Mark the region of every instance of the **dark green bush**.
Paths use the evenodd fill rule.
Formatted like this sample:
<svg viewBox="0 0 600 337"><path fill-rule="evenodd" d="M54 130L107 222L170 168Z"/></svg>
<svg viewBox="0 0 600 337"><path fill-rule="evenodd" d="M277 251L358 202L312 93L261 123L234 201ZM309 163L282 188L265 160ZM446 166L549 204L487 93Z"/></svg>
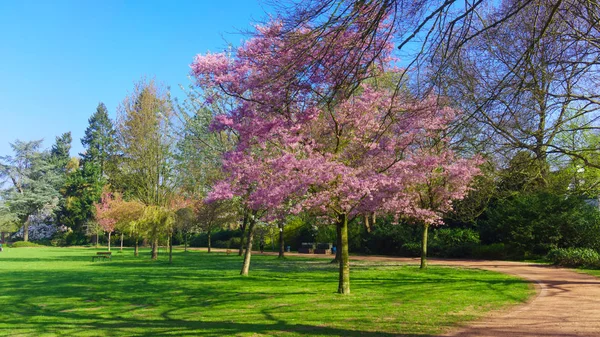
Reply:
<svg viewBox="0 0 600 337"><path fill-rule="evenodd" d="M474 258L478 259L501 260L506 260L508 256L507 249L503 243L495 243L488 245L481 245L473 247L471 255Z"/></svg>
<svg viewBox="0 0 600 337"><path fill-rule="evenodd" d="M401 255L409 257L417 257L421 255L421 244L419 243L406 243L402 245L401 250Z"/></svg>
<svg viewBox="0 0 600 337"><path fill-rule="evenodd" d="M404 249L402 245L409 244L413 244L420 241L421 237L421 227L404 224L394 224L390 221L386 219L382 219L375 225L371 233L365 236L364 248L366 253L390 255L409 255L414 256L414 249ZM420 247L418 250L420 255Z"/></svg>
<svg viewBox="0 0 600 337"><path fill-rule="evenodd" d="M491 204L479 223L482 244L502 243L510 245L518 252L524 252L523 256L544 256L551 248L572 247L582 247L596 249L600 249L600 214L596 208L587 204L583 198L553 194L545 192L536 193L520 193L506 199L498 200Z"/></svg>
<svg viewBox="0 0 600 337"><path fill-rule="evenodd" d="M450 258L462 258L471 256L473 248L480 244L479 233L473 229L457 228L442 228L432 231L431 239L429 241L429 251L431 256L445 257Z"/></svg>
<svg viewBox="0 0 600 337"><path fill-rule="evenodd" d="M595 250L587 248L558 248L550 251L546 258L556 265L568 267L581 267L596 268L600 267L600 254Z"/></svg>

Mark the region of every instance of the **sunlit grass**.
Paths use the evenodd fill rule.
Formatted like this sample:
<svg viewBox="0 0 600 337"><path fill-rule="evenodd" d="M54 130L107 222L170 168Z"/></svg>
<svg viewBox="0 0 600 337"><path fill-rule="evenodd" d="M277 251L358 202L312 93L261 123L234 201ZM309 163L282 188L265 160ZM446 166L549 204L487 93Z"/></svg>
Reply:
<svg viewBox="0 0 600 337"><path fill-rule="evenodd" d="M121 254L114 251L112 261L90 262L96 250L81 248L12 248L0 253L0 336L6 336L266 336L402 336L435 334L466 320L472 320L491 310L525 301L533 292L528 283L510 276L486 271L433 267L426 271L420 271L417 266L378 262L355 262L351 269L351 296L337 295L337 268L328 261L316 259L288 258L282 261L273 256L253 256L250 278L238 276L242 258L233 255L176 251L173 265L168 265L165 254L156 262L150 261L148 251L136 259L129 249Z"/></svg>

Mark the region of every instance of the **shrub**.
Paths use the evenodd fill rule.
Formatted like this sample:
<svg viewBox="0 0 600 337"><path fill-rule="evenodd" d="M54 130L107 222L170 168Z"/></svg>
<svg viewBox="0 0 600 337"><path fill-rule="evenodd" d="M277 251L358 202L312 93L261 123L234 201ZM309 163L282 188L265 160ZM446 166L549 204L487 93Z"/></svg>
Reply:
<svg viewBox="0 0 600 337"><path fill-rule="evenodd" d="M596 268L600 267L600 254L595 250L587 248L558 248L552 250L548 253L547 257L553 264L566 267L583 267Z"/></svg>
<svg viewBox="0 0 600 337"><path fill-rule="evenodd" d="M430 246L431 255L434 256L456 258L462 258L471 256L473 248L479 244L479 234L475 230L459 228L442 228L433 231Z"/></svg>
<svg viewBox="0 0 600 337"><path fill-rule="evenodd" d="M421 239L421 230L420 226L416 226L404 224L395 224L389 219L378 219L378 223L374 226L373 231L366 236L364 247L365 252L373 254L398 255L409 255L414 256L414 248L404 249L404 244L413 244ZM420 255L420 244L416 244L419 246L417 250Z"/></svg>
<svg viewBox="0 0 600 337"><path fill-rule="evenodd" d="M596 249L600 249L600 214L596 208L586 203L584 199L572 196L568 197L544 192L535 193L520 193L506 199L498 200L491 204L479 223L481 241L485 244L502 242L509 243L514 247L530 256L545 256L552 247L582 247Z"/></svg>
<svg viewBox="0 0 600 337"><path fill-rule="evenodd" d="M402 255L410 257L417 257L421 255L421 244L419 243L406 243L402 245L401 250Z"/></svg>
<svg viewBox="0 0 600 337"><path fill-rule="evenodd" d="M508 255L506 247L503 243L496 243L488 245L480 245L472 248L472 257L478 259L501 260L507 259Z"/></svg>
<svg viewBox="0 0 600 337"><path fill-rule="evenodd" d="M25 241L16 241L11 244L10 247L15 248L34 247L46 247L44 246L33 242Z"/></svg>

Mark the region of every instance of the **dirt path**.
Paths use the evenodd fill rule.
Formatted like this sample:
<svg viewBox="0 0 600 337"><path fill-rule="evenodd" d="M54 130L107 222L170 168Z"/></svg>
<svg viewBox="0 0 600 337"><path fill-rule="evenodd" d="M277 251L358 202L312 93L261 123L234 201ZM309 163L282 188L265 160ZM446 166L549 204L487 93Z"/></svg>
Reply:
<svg viewBox="0 0 600 337"><path fill-rule="evenodd" d="M536 264L500 261L447 260L429 259L431 265L448 265L482 269L510 274L530 280L536 285L537 295L528 303L514 307L509 311L502 313L497 313L446 334L443 336L462 337L491 337L508 336L531 337L535 336L544 337L600 336L600 279L589 275L578 273L571 270ZM418 259L388 257L382 256L352 256L350 260L387 261L398 261L418 264ZM320 257L317 255L293 254L286 253L293 256Z"/></svg>

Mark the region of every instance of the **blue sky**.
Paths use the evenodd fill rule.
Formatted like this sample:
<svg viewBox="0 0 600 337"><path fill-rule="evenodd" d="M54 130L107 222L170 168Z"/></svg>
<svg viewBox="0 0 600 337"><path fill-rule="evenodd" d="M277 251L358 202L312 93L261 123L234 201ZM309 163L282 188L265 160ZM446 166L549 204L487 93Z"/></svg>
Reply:
<svg viewBox="0 0 600 337"><path fill-rule="evenodd" d="M46 1L0 0L0 156L11 154L9 143L17 139L30 140L45 138L45 147L50 147L56 136L71 130L73 137L72 156L82 151L80 140L87 125L87 120L101 100L105 103L114 119L118 103L133 89L133 83L144 76L154 77L171 88L176 97L178 84L188 85L189 65L197 53L224 51L228 43L238 44L244 37L239 31L251 28L251 23L265 17L265 4L261 0L179 1Z"/></svg>

